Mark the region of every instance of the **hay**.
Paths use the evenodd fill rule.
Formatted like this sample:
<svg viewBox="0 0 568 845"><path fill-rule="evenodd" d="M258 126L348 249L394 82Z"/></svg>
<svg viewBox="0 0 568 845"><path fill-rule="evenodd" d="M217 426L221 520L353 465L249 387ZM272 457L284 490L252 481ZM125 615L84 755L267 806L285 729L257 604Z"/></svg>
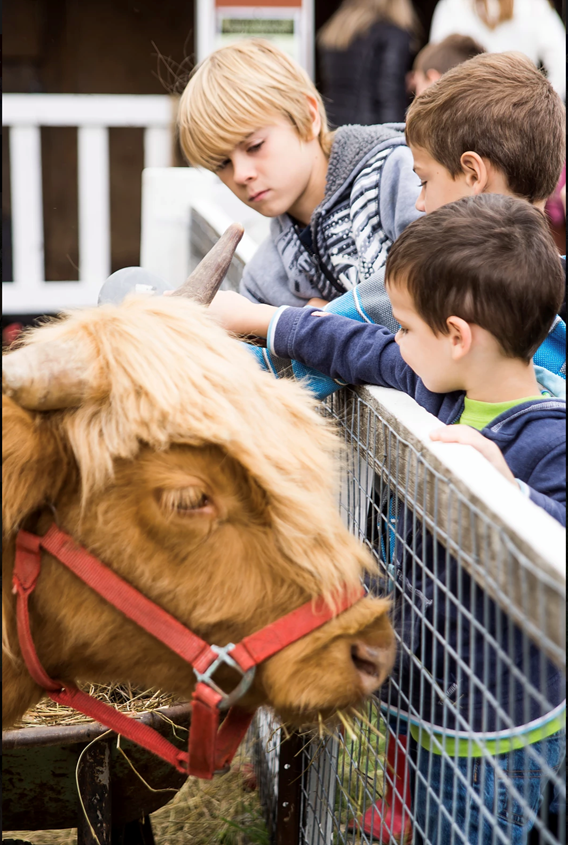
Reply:
<svg viewBox="0 0 568 845"><path fill-rule="evenodd" d="M135 688L129 684L113 684L109 685L89 684L78 684L79 688L99 700L103 701L123 713L141 713L176 704L184 703L179 699L154 689L142 690ZM56 725L61 726L74 725L91 722L91 718L69 707L61 705L48 698L43 698L37 706L29 710L10 730L15 730L25 728L41 728Z"/></svg>

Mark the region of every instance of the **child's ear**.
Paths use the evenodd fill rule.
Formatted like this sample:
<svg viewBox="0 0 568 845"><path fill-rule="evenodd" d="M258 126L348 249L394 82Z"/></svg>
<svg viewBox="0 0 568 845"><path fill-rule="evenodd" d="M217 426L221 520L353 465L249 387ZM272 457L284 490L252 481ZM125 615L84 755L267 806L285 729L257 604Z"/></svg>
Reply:
<svg viewBox="0 0 568 845"><path fill-rule="evenodd" d="M447 317L446 323L448 330L448 337L451 349L451 356L454 361L458 361L468 354L471 349L473 337L471 327L469 323L461 318L454 316Z"/></svg>
<svg viewBox="0 0 568 845"><path fill-rule="evenodd" d="M437 70L433 68L429 68L426 72L425 76L428 86L435 83L441 78L442 74Z"/></svg>
<svg viewBox="0 0 568 845"><path fill-rule="evenodd" d="M306 95L308 103L308 107L312 124L312 140L318 137L321 129L321 117L318 106L318 103L314 95Z"/></svg>
<svg viewBox="0 0 568 845"><path fill-rule="evenodd" d="M472 195L477 195L486 191L489 181L489 173L485 160L475 152L471 151L465 151L460 158L460 162L465 180L468 187L470 188Z"/></svg>

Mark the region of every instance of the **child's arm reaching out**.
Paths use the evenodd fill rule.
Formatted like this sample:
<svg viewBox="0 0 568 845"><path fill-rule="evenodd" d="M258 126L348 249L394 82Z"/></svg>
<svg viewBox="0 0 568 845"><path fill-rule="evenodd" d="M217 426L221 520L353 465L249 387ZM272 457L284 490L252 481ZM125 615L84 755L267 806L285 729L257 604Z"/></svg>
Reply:
<svg viewBox="0 0 568 845"><path fill-rule="evenodd" d="M267 346L272 354L297 361L343 383L354 384L372 384L399 389L414 397L419 380L417 375L403 361L392 333L380 325L359 322L345 317L307 307L300 308L287 306L276 308L272 306L255 304L232 292L219 292L209 307L211 315L227 330L242 335L250 334L268 338Z"/></svg>

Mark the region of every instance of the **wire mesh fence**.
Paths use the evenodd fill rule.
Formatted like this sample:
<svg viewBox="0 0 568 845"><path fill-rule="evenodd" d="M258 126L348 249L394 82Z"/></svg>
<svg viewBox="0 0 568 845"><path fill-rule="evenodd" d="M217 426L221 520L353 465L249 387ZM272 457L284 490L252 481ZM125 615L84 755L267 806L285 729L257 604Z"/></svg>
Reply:
<svg viewBox="0 0 568 845"><path fill-rule="evenodd" d="M399 653L391 677L358 714L330 735L306 732L285 741L273 716L264 712L255 721L255 759L261 797L274 843L324 845L329 843L412 842L427 845L522 843L565 843L565 581L536 543L531 545L461 480L444 470L431 453L366 389L344 389L327 400L322 411L334 418L347 444L340 507L346 524L374 554L381 576L367 581L369 591L390 595ZM534 514L542 542L548 524Z"/></svg>

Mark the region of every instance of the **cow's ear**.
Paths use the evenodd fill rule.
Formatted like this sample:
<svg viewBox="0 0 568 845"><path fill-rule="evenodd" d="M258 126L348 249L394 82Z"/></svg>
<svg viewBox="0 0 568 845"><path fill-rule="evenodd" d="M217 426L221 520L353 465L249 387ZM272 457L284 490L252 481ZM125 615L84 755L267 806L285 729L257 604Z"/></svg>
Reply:
<svg viewBox="0 0 568 845"><path fill-rule="evenodd" d="M45 503L54 500L65 477L67 461L62 443L47 423L43 415L26 411L9 398L2 396L2 483L3 487L2 510L3 534L8 535L18 528L27 514L31 513Z"/></svg>

